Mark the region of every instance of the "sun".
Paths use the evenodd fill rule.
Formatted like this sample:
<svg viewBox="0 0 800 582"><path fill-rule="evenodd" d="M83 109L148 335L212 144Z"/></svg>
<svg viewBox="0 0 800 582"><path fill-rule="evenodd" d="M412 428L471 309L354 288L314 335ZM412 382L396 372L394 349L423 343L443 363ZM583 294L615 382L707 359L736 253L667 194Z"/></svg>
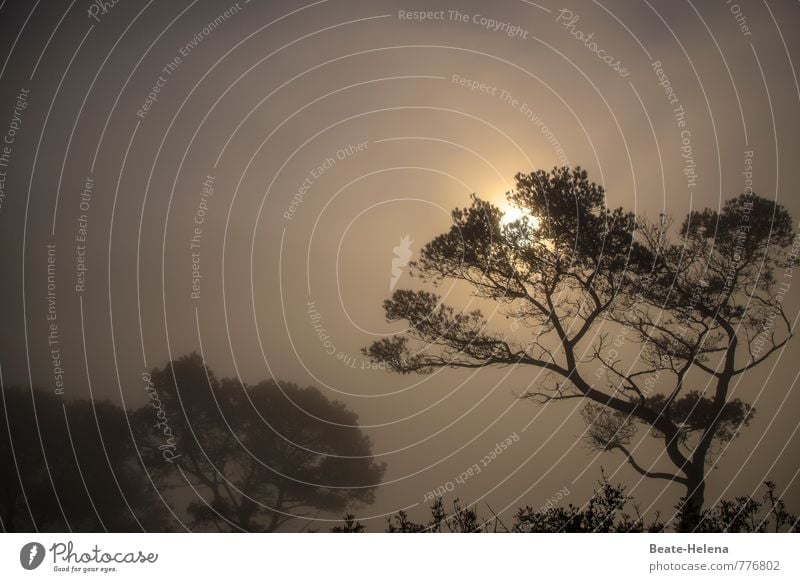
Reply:
<svg viewBox="0 0 800 582"><path fill-rule="evenodd" d="M500 208L502 215L500 220L501 226L506 226L527 217L529 223L534 229L539 227L539 219L526 210L505 202Z"/></svg>

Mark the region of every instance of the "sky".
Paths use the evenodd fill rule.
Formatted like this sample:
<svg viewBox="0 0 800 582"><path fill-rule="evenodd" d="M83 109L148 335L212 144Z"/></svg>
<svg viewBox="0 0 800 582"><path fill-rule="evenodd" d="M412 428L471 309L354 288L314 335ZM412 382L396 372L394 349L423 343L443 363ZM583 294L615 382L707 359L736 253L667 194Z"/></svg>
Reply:
<svg viewBox="0 0 800 582"><path fill-rule="evenodd" d="M0 370L4 384L56 389L52 349L57 348L65 398L108 399L132 409L146 401L140 373L196 350L216 373L252 384L269 377L317 387L357 412L377 458L388 466L375 503L355 512L368 527L379 528L385 515L403 508L424 517L427 493L447 484L513 435L513 444L450 494L504 516L568 490L565 502L583 503L604 473L629 486L645 511L670 511L682 492L675 486L640 479L621 457L593 452L580 442L585 426L574 402L538 406L515 397L538 379L531 369L440 370L429 376L395 375L368 362L360 348L404 329L385 320L382 303L394 288L428 288L396 260L407 249L413 261L426 241L449 228L451 209L468 205L472 192L501 206L516 173L578 164L606 189L607 203L650 217L716 207L749 187L800 217L797 116L800 92L793 64L800 60L796 2L570 1L406 1L229 2L225 1L119 2L103 11L87 0L72 2L5 2L0 9L0 130L8 145L0 210L3 284L0 288ZM758 413L708 478L709 499L753 493L766 478L777 482L792 507L800 504L796 343L737 385L734 393L755 402ZM455 306L481 306L498 330L510 322L459 285L441 288ZM797 314L797 291L791 288L786 304ZM658 446L645 442L645 457L658 458Z"/></svg>

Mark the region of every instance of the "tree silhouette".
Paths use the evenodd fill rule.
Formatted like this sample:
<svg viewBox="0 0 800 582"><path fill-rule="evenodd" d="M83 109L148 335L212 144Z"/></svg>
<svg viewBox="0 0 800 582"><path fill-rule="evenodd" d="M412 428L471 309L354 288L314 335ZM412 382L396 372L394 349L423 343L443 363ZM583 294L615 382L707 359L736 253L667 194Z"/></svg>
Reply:
<svg viewBox="0 0 800 582"><path fill-rule="evenodd" d="M765 361L784 346L793 333L781 303L787 286L778 280L780 268L791 274L789 247L794 239L791 218L783 207L750 193L728 201L720 211L691 212L680 228L680 240L670 235L671 220L664 216L654 224L621 209L606 208L604 189L590 181L582 169L556 168L515 176L516 188L507 194L508 201L523 213L521 218L505 225L501 209L473 195L471 207L452 211L453 227L424 246L419 260L411 264L413 274L436 286L447 280L469 284L476 297L492 302L526 332L525 337L493 330L480 310L465 312L443 304L440 295L420 290L398 290L383 304L389 322L407 320L407 332L372 343L363 353L399 373L427 373L442 367L528 366L543 372L538 386L522 396L543 403L576 398L587 402L582 415L588 421L587 441L604 450L621 452L641 476L683 484L686 492L681 507L680 529L696 528L703 508L706 471L713 462L712 447L735 436L753 415L752 407L731 395L731 380ZM640 427L661 441L673 470L657 471L635 459L630 444ZM625 360L623 344L629 344L630 356Z"/></svg>
<svg viewBox="0 0 800 582"><path fill-rule="evenodd" d="M163 530L170 526L163 511L153 511L162 506L138 458L128 429L125 410L108 402L67 401L49 392L10 387L2 390L0 418L0 525L3 531L141 531Z"/></svg>
<svg viewBox="0 0 800 582"><path fill-rule="evenodd" d="M528 506L519 508L514 515L510 527L506 527L494 512L487 518L480 515L474 506L462 506L457 497L452 504L452 510L448 512L441 496L430 505L431 520L426 523L414 522L405 511L400 511L387 518L386 533L495 533L499 531L515 533L658 533L666 531L666 524L660 520L660 514L656 513L649 522L645 520L632 496L627 493L624 486L611 484L604 476L587 502L581 508L569 503L566 507L542 507L536 510ZM766 490L761 499L745 496L730 500L721 500L714 508L702 511L695 531L711 533L729 532L733 533L798 532L798 518L786 510L784 501L777 495L774 482L765 481ZM362 533L366 528L351 514L343 516L342 524L331 529L332 533Z"/></svg>
<svg viewBox="0 0 800 582"><path fill-rule="evenodd" d="M175 487L191 485L193 496L201 495L204 499L188 505L196 527L232 531L275 531L294 518L321 512L340 512L355 504L371 503L385 467L372 460L370 439L357 427L357 416L338 401L330 401L315 388L300 388L292 384L267 381L251 386L243 386L237 381L217 378L196 353L174 361L151 375L154 392L153 402L164 412L160 427L154 420L154 411L146 407L139 412L140 431L149 451L150 466L163 484Z"/></svg>

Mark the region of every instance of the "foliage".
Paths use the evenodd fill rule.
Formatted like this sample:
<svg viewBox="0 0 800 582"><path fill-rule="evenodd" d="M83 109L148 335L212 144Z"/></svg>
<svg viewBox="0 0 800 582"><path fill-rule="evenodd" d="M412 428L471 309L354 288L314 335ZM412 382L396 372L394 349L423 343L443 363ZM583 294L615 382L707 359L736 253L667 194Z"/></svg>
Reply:
<svg viewBox="0 0 800 582"><path fill-rule="evenodd" d="M151 377L177 442L180 456L172 464L163 462L159 448L164 435L147 420L152 411L140 411L141 437L148 443L149 461L163 486L184 487L187 479L204 497L189 505L193 528L211 528L223 531L274 531L298 516L311 517L320 512L339 512L353 505L371 503L385 466L372 460L370 439L358 428L357 415L337 401L330 401L316 388L300 388L293 384L264 381L250 387L228 379L219 380L196 353L173 361L162 370L154 370Z"/></svg>
<svg viewBox="0 0 800 582"><path fill-rule="evenodd" d="M528 506L516 510L511 528L506 528L496 515L486 518L479 516L474 507L463 507L458 499L454 500L451 513L445 512L443 498L436 499L430 508L432 519L426 523L417 523L411 520L406 512L400 511L389 518L385 531L389 533L474 533L478 532L545 533L659 533L669 531L668 525L661 521L658 512L648 521L641 515L638 507L623 486L611 484L603 477L590 499L581 507L570 504L565 507L552 507L535 510ZM784 502L776 493L774 482L766 481L766 491L760 501L746 495L732 500L722 500L713 507L703 512L696 532L798 532L799 520L787 511ZM366 530L351 513L344 517L343 525L332 528L333 532L361 532ZM632 508L633 514L626 512L626 508Z"/></svg>
<svg viewBox="0 0 800 582"><path fill-rule="evenodd" d="M782 303L787 283L781 283L780 268L791 277L790 245L796 242L791 217L782 206L751 193L727 201L720 210L691 211L680 227L677 241L666 216L653 223L620 208L607 208L604 188L590 181L585 170L564 168L516 175L516 188L506 194L509 203L517 207L522 218L505 225L499 208L473 195L471 207L453 210L451 228L425 245L413 266L413 274L435 287L447 281L469 284L474 296L491 302L525 332L524 337L495 330L479 309L464 313L429 290L398 290L383 304L388 322L407 322L406 331L364 347L363 353L397 373L430 373L439 368L531 367L540 381L521 396L542 403L572 399L584 399L588 441L600 450L621 452L641 476L671 481L686 487L683 529L694 529L703 507L706 471L718 460L713 448L735 437L754 415L753 407L730 394L733 380L766 360L785 346L794 333ZM673 470L656 471L639 462L627 447L640 427L661 441ZM617 349L630 342L628 350Z"/></svg>

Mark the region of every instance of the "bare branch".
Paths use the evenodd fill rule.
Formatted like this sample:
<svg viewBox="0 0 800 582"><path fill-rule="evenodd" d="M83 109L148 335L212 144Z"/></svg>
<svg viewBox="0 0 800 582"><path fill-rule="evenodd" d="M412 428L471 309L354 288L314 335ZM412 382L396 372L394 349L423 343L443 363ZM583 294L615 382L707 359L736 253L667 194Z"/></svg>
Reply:
<svg viewBox="0 0 800 582"><path fill-rule="evenodd" d="M650 478L659 479L663 479L683 484L686 484L686 479L677 475L661 472L652 472L647 470L640 466L633 456L625 446L617 444L612 447L614 449L620 450L626 457L630 465L641 475Z"/></svg>

